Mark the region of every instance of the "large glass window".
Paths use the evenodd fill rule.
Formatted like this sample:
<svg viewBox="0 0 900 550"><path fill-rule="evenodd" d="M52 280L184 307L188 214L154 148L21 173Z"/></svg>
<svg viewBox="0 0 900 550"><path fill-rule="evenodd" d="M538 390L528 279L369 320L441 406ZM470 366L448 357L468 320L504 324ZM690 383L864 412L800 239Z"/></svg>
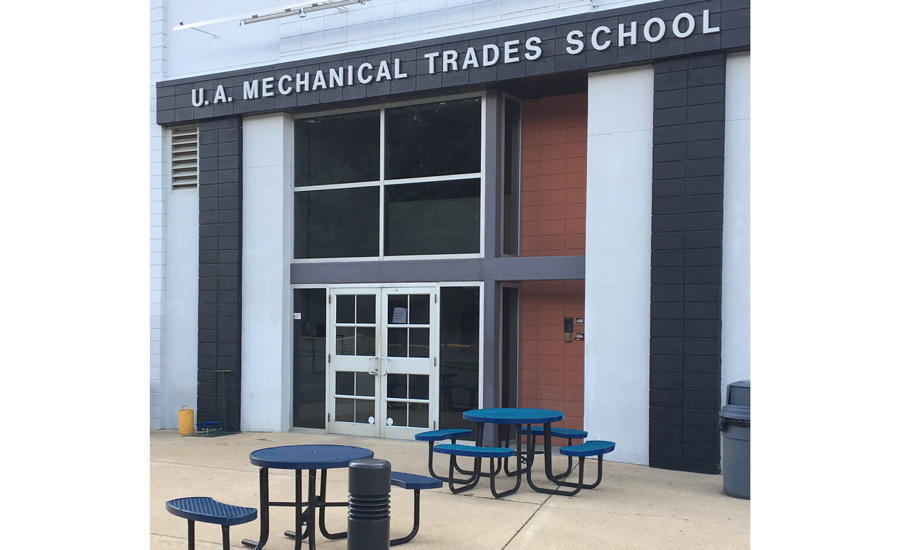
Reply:
<svg viewBox="0 0 900 550"><path fill-rule="evenodd" d="M380 180L380 115L378 111L358 113L296 120L295 126L295 187L372 181Z"/></svg>
<svg viewBox="0 0 900 550"><path fill-rule="evenodd" d="M442 287L440 301L440 395L439 424L442 429L470 427L471 423L463 418L463 412L478 408L479 400L479 360L481 352L479 344L480 326L480 289L476 287Z"/></svg>
<svg viewBox="0 0 900 550"><path fill-rule="evenodd" d="M294 308L293 333L294 342L293 349L293 425L297 427L318 428L325 429L326 365L326 291L323 287L313 289L293 289Z"/></svg>
<svg viewBox="0 0 900 550"><path fill-rule="evenodd" d="M392 107L355 113L299 119L295 122L295 259L311 259L464 254L481 254L483 181L482 102L479 97Z"/></svg>
<svg viewBox="0 0 900 550"><path fill-rule="evenodd" d="M481 172L481 107L479 97L459 100L394 108L385 110L385 140L386 150L385 179L397 179Z"/></svg>
<svg viewBox="0 0 900 550"><path fill-rule="evenodd" d="M320 190L295 193L295 258L324 258L377 256L379 248L379 187L363 187L331 190Z"/></svg>
<svg viewBox="0 0 900 550"><path fill-rule="evenodd" d="M519 255L520 200L521 132L521 107L518 101L506 96L503 101L504 109L504 129L503 152L504 159L503 180L503 202L502 206L503 226L503 255Z"/></svg>
<svg viewBox="0 0 900 550"><path fill-rule="evenodd" d="M450 254L479 251L481 179L460 180L392 185L385 187L385 255L405 255Z"/></svg>

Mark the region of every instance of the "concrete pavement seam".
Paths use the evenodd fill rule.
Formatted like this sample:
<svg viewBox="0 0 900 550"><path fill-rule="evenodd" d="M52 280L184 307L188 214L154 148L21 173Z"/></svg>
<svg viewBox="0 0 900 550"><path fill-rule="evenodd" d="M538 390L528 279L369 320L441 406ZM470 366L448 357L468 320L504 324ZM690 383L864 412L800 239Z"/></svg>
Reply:
<svg viewBox="0 0 900 550"><path fill-rule="evenodd" d="M525 526L531 521L538 511L543 508L544 504L546 504L553 495L548 495L539 505L524 523L520 527L500 550L505 550L518 535Z"/></svg>

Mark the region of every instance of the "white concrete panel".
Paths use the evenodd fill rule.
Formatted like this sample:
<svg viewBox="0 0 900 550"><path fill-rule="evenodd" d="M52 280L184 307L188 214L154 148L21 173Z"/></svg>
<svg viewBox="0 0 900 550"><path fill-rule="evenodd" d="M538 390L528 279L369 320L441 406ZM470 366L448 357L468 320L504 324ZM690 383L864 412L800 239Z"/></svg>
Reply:
<svg viewBox="0 0 900 550"><path fill-rule="evenodd" d="M155 10L156 16L166 18L151 23L151 34L166 34L169 63L156 69L174 78L349 52L508 26L650 2L646 0L598 0L592 3L585 0L375 0L365 5L350 5L345 11L327 10L311 13L301 19L292 17L241 26L236 19L200 27L203 31L186 29L172 30L181 22L188 24L239 16L273 12L280 8L298 4L287 0L221 0L217 2L196 2L182 0L169 3L168 10ZM337 41L334 32L325 39L319 33L340 28L347 29L345 39Z"/></svg>
<svg viewBox="0 0 900 550"><path fill-rule="evenodd" d="M616 450L611 460L648 465L649 451L649 377L651 206L654 69L648 66L589 75L588 104L588 150L585 303L585 410L584 425L591 438L616 441Z"/></svg>
<svg viewBox="0 0 900 550"><path fill-rule="evenodd" d="M243 127L244 160L243 179L242 323L242 386L241 391L242 407L241 430L286 432L290 427L291 383L291 298L289 284L289 272L292 244L291 220L293 193L292 145L293 127L290 116L280 115L244 118Z"/></svg>
<svg viewBox="0 0 900 550"><path fill-rule="evenodd" d="M163 385L165 397L162 403L163 428L178 428L178 411L183 404L196 411L197 388L198 316L199 199L197 188L168 191L166 236L165 325L163 332Z"/></svg>
<svg viewBox="0 0 900 550"><path fill-rule="evenodd" d="M751 286L750 268L751 256L750 227L751 213L750 134L750 53L730 54L726 59L726 107L723 224L722 336L722 404L727 398L726 391L728 383L751 378L750 333L751 312L750 308Z"/></svg>

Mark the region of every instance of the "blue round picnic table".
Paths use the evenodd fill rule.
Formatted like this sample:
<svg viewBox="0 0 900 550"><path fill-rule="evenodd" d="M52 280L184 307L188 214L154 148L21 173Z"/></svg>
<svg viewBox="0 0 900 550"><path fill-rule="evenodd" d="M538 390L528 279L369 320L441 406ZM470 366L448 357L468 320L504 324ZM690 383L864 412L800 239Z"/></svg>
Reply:
<svg viewBox="0 0 900 550"><path fill-rule="evenodd" d="M507 475L520 475L525 472L528 483L532 489L538 492L548 494L561 494L557 491L536 486L532 479L532 465L534 461L535 451L531 434L531 424L541 424L544 428L544 468L545 474L550 481L557 482L552 472L552 464L551 423L562 420L565 416L564 412L550 409L522 408L493 408L469 410L463 413L463 419L477 422L476 437L476 445L483 445L484 423L516 425L516 454L519 459L520 467L514 472L507 471ZM521 438L522 426L526 426L527 439L529 443L524 454L521 448ZM476 459L476 471L480 470L480 459Z"/></svg>
<svg viewBox="0 0 900 550"><path fill-rule="evenodd" d="M550 423L562 420L566 416L562 411L546 409L524 408L494 408L490 409L479 409L467 411L463 413L463 418L469 420L477 422L499 424L516 424L520 425L529 424L539 424Z"/></svg>
<svg viewBox="0 0 900 550"><path fill-rule="evenodd" d="M258 542L243 538L242 543L260 550L267 542L269 531L269 506L295 507L295 531L285 531L285 535L295 539L295 549L299 550L301 540L308 539L310 550L315 550L316 518L316 508L322 508L319 517L319 529L325 538L334 539L346 538L346 533L330 533L325 529L324 512L326 507L339 506L347 506L347 502L326 502L326 478L328 469L345 468L354 460L374 457L373 451L360 447L340 445L293 445L265 448L250 452L250 463L260 467L260 534ZM295 502L273 502L269 500L268 481L268 472L269 468L295 470ZM307 502L302 502L302 470L308 471L308 487ZM317 470L322 470L319 494L316 494L316 484ZM302 532L303 516L307 517L307 532Z"/></svg>

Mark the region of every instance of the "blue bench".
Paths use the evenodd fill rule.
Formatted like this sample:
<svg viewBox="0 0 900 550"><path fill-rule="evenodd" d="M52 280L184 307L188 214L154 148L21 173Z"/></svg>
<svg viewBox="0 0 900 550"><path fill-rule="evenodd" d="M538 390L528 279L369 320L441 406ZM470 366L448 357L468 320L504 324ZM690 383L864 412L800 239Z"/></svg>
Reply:
<svg viewBox="0 0 900 550"><path fill-rule="evenodd" d="M390 540L390 546L394 546L407 543L413 539L417 533L419 528L420 506L420 490L425 489L440 488L444 484L441 480L431 477L401 472L397 472L391 471L391 484L394 486L414 491L414 514L412 531L404 537Z"/></svg>
<svg viewBox="0 0 900 550"><path fill-rule="evenodd" d="M204 431L207 433L213 428L221 429L222 424L221 421L205 421L197 423L197 432Z"/></svg>
<svg viewBox="0 0 900 550"><path fill-rule="evenodd" d="M188 520L188 550L194 550L195 546L194 521L221 525L223 537L223 550L229 550L230 545L229 532L229 526L246 523L257 518L257 509L221 503L209 497L189 497L171 500L166 502L166 509L174 515Z"/></svg>
<svg viewBox="0 0 900 550"><path fill-rule="evenodd" d="M573 492L566 494L571 497L583 488L594 489L601 483L602 475L603 455L607 454L615 449L615 443L608 441L592 440L579 445L562 447L560 449L560 453L565 456L574 457L579 457L579 480L577 484L557 479L554 480L560 485L575 488ZM593 483L584 485L584 466L585 458L589 456L598 456L598 473L597 480Z"/></svg>
<svg viewBox="0 0 900 550"><path fill-rule="evenodd" d="M415 435L415 439L419 441L429 441L428 466L429 472L433 478L443 479L438 476L434 471L433 466L433 448L436 441L450 440L452 444L456 444L457 437L458 438L471 436L472 432L470 429L442 429L422 432ZM472 475L474 472L458 469L456 470L463 475Z"/></svg>
<svg viewBox="0 0 900 550"><path fill-rule="evenodd" d="M575 429L558 427L551 427L551 437L567 439L570 446L573 439L586 439L588 435L587 431ZM531 428L532 439L528 442L534 450L534 443L537 438L544 436L544 429L543 425L532 425ZM568 459L567 469L559 476L565 476L572 472L573 464L573 460L571 456ZM536 451L532 454L542 454L543 451Z"/></svg>
<svg viewBox="0 0 900 550"><path fill-rule="evenodd" d="M439 479L447 482L452 493L457 493L468 490L476 486L481 476L480 459L485 458L490 458L490 468L489 475L491 492L495 498L500 498L518 490L521 480L521 476L517 476L515 487L509 490L498 493L494 482L502 467L500 459L512 457L516 455L512 449L504 447L494 447L474 446L455 444L442 444L433 446L433 452L450 455L450 465L449 476L445 478L434 476ZM457 456L476 458L475 464L471 478L463 480L454 480L453 475L454 470L458 471ZM498 459L497 469L494 468L494 459ZM462 486L454 487L459 482Z"/></svg>

